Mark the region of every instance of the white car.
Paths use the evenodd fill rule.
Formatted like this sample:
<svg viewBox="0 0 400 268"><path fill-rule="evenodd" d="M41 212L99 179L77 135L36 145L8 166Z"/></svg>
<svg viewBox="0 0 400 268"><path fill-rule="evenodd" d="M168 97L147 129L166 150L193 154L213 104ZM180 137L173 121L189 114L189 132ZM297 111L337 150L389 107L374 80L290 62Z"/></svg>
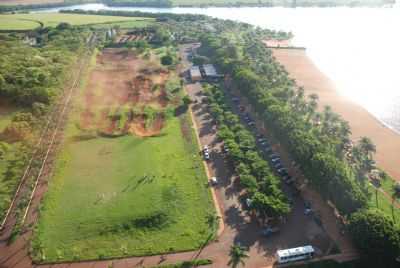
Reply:
<svg viewBox="0 0 400 268"><path fill-rule="evenodd" d="M208 152L204 152L204 158L205 160L209 160L210 158L210 154Z"/></svg>
<svg viewBox="0 0 400 268"><path fill-rule="evenodd" d="M211 184L214 185L218 184L218 179L216 177L212 177L210 180Z"/></svg>
<svg viewBox="0 0 400 268"><path fill-rule="evenodd" d="M209 153L209 149L207 145L206 144L203 148L203 152L205 153Z"/></svg>
<svg viewBox="0 0 400 268"><path fill-rule="evenodd" d="M248 198L244 201L246 201L246 204L248 208L250 208L252 204L252 200L249 198Z"/></svg>

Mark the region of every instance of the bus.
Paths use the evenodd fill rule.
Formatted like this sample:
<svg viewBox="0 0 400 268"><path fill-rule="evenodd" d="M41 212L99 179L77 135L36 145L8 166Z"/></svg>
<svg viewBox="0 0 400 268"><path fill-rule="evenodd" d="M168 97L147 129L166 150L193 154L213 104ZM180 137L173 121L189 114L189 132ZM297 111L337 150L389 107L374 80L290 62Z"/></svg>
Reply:
<svg viewBox="0 0 400 268"><path fill-rule="evenodd" d="M314 253L314 248L310 245L306 245L308 246L304 246L300 247L281 250L277 250L276 255L278 263L285 263L294 261L311 259L313 257Z"/></svg>

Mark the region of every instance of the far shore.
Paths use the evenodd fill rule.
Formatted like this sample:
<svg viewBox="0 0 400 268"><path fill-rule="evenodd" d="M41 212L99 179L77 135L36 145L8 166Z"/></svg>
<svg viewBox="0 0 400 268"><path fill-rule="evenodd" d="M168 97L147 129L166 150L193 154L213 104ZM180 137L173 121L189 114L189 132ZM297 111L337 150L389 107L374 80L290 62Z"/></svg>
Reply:
<svg viewBox="0 0 400 268"><path fill-rule="evenodd" d="M307 55L306 50L288 49L272 49L273 54L276 58L286 69L292 78L294 78L299 86L303 86L307 95L315 93L319 95L319 109L323 109L324 106L328 105L332 107L332 110L341 115L345 120L349 122L352 130L352 138L355 142L362 136L370 137L376 145L377 149L375 157L378 166L384 170L397 181L400 182L400 135L385 125L377 119L363 107L349 99L339 94L333 82L324 74L320 71Z"/></svg>

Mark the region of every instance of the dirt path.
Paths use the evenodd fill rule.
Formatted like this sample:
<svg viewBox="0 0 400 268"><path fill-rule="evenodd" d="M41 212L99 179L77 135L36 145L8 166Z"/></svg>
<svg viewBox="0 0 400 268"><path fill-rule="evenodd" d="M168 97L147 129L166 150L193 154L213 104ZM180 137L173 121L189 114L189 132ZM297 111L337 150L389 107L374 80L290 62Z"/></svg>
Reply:
<svg viewBox="0 0 400 268"><path fill-rule="evenodd" d="M342 96L338 93L332 81L317 68L307 55L305 50L287 49L273 49L273 54L276 58L287 70L292 78L296 79L297 83L305 88L305 93L308 95L314 93L319 94L319 108L321 109L326 105L330 105L334 111L341 115L346 120L349 122L352 130L352 136L353 140L357 140L362 136L367 136L371 138L376 145L377 151L375 158L379 167L383 168L386 171L395 179L400 182L400 171L399 167L400 161L400 136L390 129L386 127L361 106Z"/></svg>

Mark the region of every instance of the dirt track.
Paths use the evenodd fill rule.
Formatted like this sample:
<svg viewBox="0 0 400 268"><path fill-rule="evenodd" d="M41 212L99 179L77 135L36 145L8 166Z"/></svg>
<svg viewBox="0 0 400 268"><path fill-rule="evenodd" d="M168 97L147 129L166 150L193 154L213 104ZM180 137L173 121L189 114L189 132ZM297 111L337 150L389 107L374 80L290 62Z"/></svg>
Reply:
<svg viewBox="0 0 400 268"><path fill-rule="evenodd" d="M340 95L337 91L332 81L317 68L307 55L305 50L289 49L273 49L273 54L276 58L288 71L291 77L295 78L299 85L304 87L307 95L314 93L319 94L319 108L321 109L326 105L330 105L334 111L341 115L346 120L349 122L352 130L352 136L353 140L357 140L362 136L370 137L376 145L377 151L375 158L379 167L387 171L395 180L400 181L400 171L399 167L400 159L400 136L393 131L382 124L365 109L347 98Z"/></svg>

